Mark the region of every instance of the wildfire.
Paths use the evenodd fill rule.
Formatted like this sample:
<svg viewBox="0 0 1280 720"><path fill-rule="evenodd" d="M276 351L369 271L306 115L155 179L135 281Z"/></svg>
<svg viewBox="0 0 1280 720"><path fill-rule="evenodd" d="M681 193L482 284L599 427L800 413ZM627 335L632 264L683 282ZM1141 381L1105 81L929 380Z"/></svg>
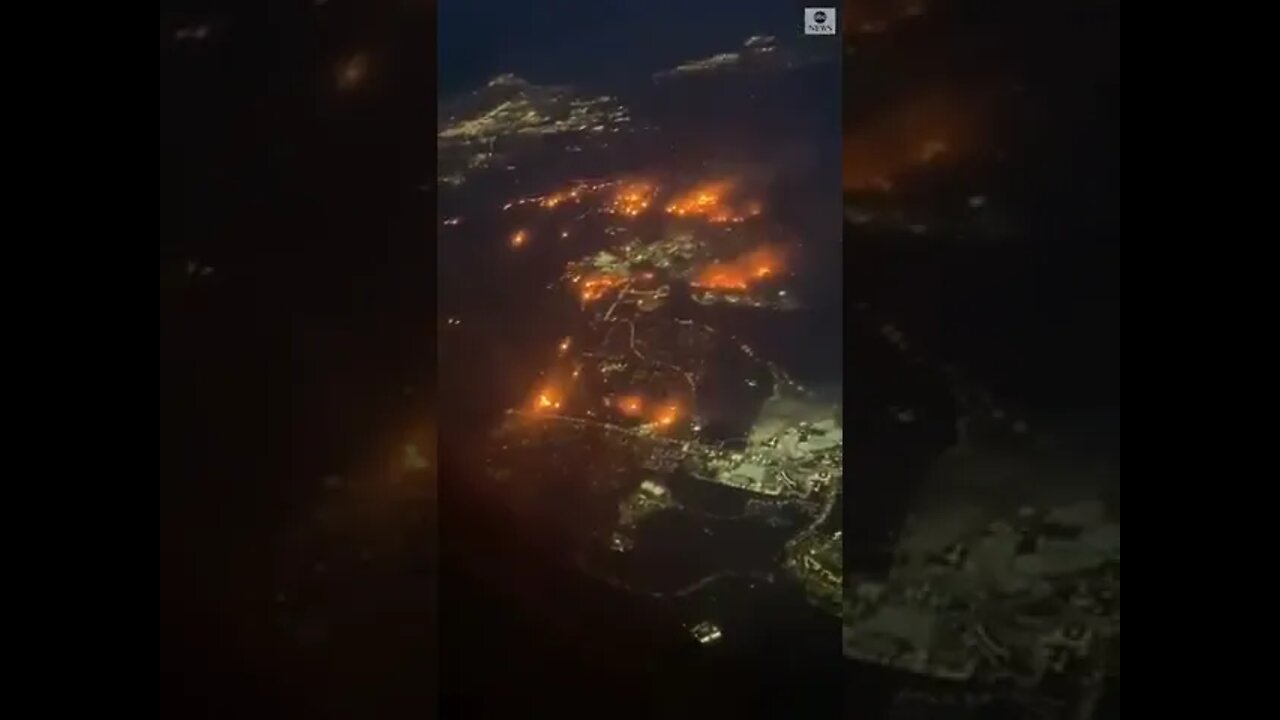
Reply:
<svg viewBox="0 0 1280 720"><path fill-rule="evenodd" d="M511 248L521 248L528 242L528 233L524 230L519 230L512 234L510 241Z"/></svg>
<svg viewBox="0 0 1280 720"><path fill-rule="evenodd" d="M579 297L583 303L589 303L599 299L612 289L621 285L624 279L617 275L601 274L582 277L576 281Z"/></svg>
<svg viewBox="0 0 1280 720"><path fill-rule="evenodd" d="M546 412L554 411L560 409L562 405L562 396L556 387L549 385L539 390L533 401L533 406L535 411Z"/></svg>
<svg viewBox="0 0 1280 720"><path fill-rule="evenodd" d="M653 424L660 428L666 428L675 424L680 419L680 407L673 403L662 406L655 413L653 417Z"/></svg>
<svg viewBox="0 0 1280 720"><path fill-rule="evenodd" d="M536 205L544 209L553 209L564 203L579 201L587 195L601 190L613 184L609 182L593 183L578 181L570 187L543 195L528 196L510 201L504 204L503 210L510 210L516 207L527 205Z"/></svg>
<svg viewBox="0 0 1280 720"><path fill-rule="evenodd" d="M843 156L845 190L889 192L913 175L966 153L975 142L976 118L985 102L978 96L961 98L945 92L928 92L875 118L846 128Z"/></svg>
<svg viewBox="0 0 1280 720"><path fill-rule="evenodd" d="M569 189L549 194L540 198L537 204L546 209L552 209L565 202L578 200L581 196L585 189L583 186L579 185Z"/></svg>
<svg viewBox="0 0 1280 720"><path fill-rule="evenodd" d="M736 209L727 201L734 188L734 184L729 181L711 181L698 186L678 197L667 205L666 212L677 217L702 217L713 223L737 223L761 213L761 206L755 202L748 204L745 209Z"/></svg>
<svg viewBox="0 0 1280 720"><path fill-rule="evenodd" d="M642 415L644 407L644 403L643 398L637 395L628 395L615 398L612 405L623 415L629 417L638 417Z"/></svg>
<svg viewBox="0 0 1280 720"><path fill-rule="evenodd" d="M775 276L782 268L782 255L776 248L764 246L730 261L712 263L699 272L693 282L694 286L712 289L731 290L746 290L752 284Z"/></svg>
<svg viewBox="0 0 1280 720"><path fill-rule="evenodd" d="M702 215L707 217L725 210L721 204L732 187L731 183L724 181L715 181L700 185L673 200L666 208L667 213L681 217Z"/></svg>
<svg viewBox="0 0 1280 720"><path fill-rule="evenodd" d="M657 193L657 189L654 184L644 181L635 181L622 184L616 192L609 206L609 212L627 217L636 217L648 209Z"/></svg>

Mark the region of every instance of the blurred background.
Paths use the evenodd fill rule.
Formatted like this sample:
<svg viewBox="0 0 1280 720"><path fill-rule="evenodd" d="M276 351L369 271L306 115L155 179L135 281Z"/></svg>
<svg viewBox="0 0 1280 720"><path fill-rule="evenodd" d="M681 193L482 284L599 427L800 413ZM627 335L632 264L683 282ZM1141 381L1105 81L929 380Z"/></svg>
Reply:
<svg viewBox="0 0 1280 720"><path fill-rule="evenodd" d="M434 321L432 232L433 8L426 2L319 0L272 2L173 0L162 3L159 28L160 78L161 571L162 695L164 717L407 717L433 705L432 548Z"/></svg>

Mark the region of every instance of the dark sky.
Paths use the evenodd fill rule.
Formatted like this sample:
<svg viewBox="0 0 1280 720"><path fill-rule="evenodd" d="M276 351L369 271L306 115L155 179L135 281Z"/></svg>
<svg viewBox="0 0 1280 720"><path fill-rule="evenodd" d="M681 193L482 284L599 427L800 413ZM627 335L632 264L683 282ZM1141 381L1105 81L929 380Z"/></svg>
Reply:
<svg viewBox="0 0 1280 720"><path fill-rule="evenodd" d="M697 2L658 0L651 2L562 0L474 2L443 0L439 3L439 57L441 98L469 89L498 73L513 72L541 84L583 80L589 84L619 77L642 76L686 60L732 49L751 35L799 33L802 17L799 3L774 0L701 0Z"/></svg>

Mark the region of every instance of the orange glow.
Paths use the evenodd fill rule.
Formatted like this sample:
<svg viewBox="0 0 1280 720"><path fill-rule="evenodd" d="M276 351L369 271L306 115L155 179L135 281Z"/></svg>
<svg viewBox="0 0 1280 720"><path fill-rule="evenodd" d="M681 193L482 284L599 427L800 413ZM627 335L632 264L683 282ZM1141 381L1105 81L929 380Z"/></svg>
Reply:
<svg viewBox="0 0 1280 720"><path fill-rule="evenodd" d="M844 37L848 38L861 34L878 34L884 32L897 23L912 17L923 15L926 9L926 0L845 0L841 17Z"/></svg>
<svg viewBox="0 0 1280 720"><path fill-rule="evenodd" d="M558 351L561 355L565 353L570 349L572 342L570 337L565 337L558 345Z"/></svg>
<svg viewBox="0 0 1280 720"><path fill-rule="evenodd" d="M677 217L702 217L713 223L734 223L741 222L747 217L752 217L760 214L761 210L759 203L750 203L745 210L739 211L727 201L735 186L731 181L711 181L698 186L673 200L666 206L666 212Z"/></svg>
<svg viewBox="0 0 1280 720"><path fill-rule="evenodd" d="M660 428L666 428L671 426L677 422L681 415L679 406L673 403L662 406L653 416L653 423Z"/></svg>
<svg viewBox="0 0 1280 720"><path fill-rule="evenodd" d="M726 181L712 181L696 187L669 203L665 211L678 217L693 216L710 216L714 214L728 212L722 205L725 197L732 188L732 184Z"/></svg>
<svg viewBox="0 0 1280 720"><path fill-rule="evenodd" d="M657 189L654 184L644 181L634 181L622 184L613 197L609 206L609 211L626 217L636 217L648 209L657 193Z"/></svg>
<svg viewBox="0 0 1280 720"><path fill-rule="evenodd" d="M585 277L576 281L579 296L582 302L589 303L599 299L609 292L610 290L619 286L623 283L624 278L618 275L598 274Z"/></svg>
<svg viewBox="0 0 1280 720"><path fill-rule="evenodd" d="M643 413L644 403L643 398L637 395L628 395L615 398L612 405L623 415L629 417L638 417Z"/></svg>
<svg viewBox="0 0 1280 720"><path fill-rule="evenodd" d="M549 385L542 388L536 395L533 402L534 411L547 412L558 410L562 407L563 400L560 392L556 387Z"/></svg>
<svg viewBox="0 0 1280 720"><path fill-rule="evenodd" d="M565 189L538 196L530 196L510 201L503 206L503 210L509 210L515 207L529 204L533 204L544 209L553 209L565 203L580 201L585 196L599 191L614 184L613 182L589 183L579 181Z"/></svg>
<svg viewBox="0 0 1280 720"><path fill-rule="evenodd" d="M519 248L524 246L528 240L528 233L524 230L518 230L510 237L510 245L514 248Z"/></svg>
<svg viewBox="0 0 1280 720"><path fill-rule="evenodd" d="M869 121L845 129L843 154L844 184L846 190L887 192L893 189L904 177L964 153L975 143L976 116L984 104L983 97L958 97L951 93L931 92L920 96Z"/></svg>
<svg viewBox="0 0 1280 720"><path fill-rule="evenodd" d="M783 268L783 256L775 247L764 246L730 261L712 263L701 270L693 281L693 285L709 289L732 290L746 290L753 283L767 279L777 274Z"/></svg>
<svg viewBox="0 0 1280 720"><path fill-rule="evenodd" d="M538 204L545 209L552 209L565 202L578 200L581 196L585 189L583 186L579 185L566 190L560 191L544 196L538 200Z"/></svg>

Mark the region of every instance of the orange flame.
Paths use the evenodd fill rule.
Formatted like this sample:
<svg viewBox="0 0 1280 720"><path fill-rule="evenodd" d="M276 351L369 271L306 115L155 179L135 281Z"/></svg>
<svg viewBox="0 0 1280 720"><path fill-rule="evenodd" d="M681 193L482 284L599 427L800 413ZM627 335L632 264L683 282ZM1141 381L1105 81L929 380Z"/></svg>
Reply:
<svg viewBox="0 0 1280 720"><path fill-rule="evenodd" d="M628 395L615 398L612 404L622 415L629 417L638 417L643 413L644 403L643 398L638 395Z"/></svg>
<svg viewBox="0 0 1280 720"><path fill-rule="evenodd" d="M761 210L759 203L754 202L747 205L746 209L741 211L735 209L727 200L734 189L734 183L723 180L704 183L677 197L667 205L666 212L677 217L702 217L713 223L733 223L742 222L745 218L760 214Z"/></svg>
<svg viewBox="0 0 1280 720"><path fill-rule="evenodd" d="M510 237L510 247L517 248L523 247L527 243L528 235L525 230L518 230Z"/></svg>
<svg viewBox="0 0 1280 720"><path fill-rule="evenodd" d="M621 285L624 278L617 275L607 274L597 274L584 277L576 281L579 296L582 302L589 303L601 298L612 289Z"/></svg>
<svg viewBox="0 0 1280 720"><path fill-rule="evenodd" d="M646 181L634 181L620 185L609 206L609 211L626 217L636 217L648 209L657 193L656 185Z"/></svg>
<svg viewBox="0 0 1280 720"><path fill-rule="evenodd" d="M753 284L775 276L783 267L782 254L774 247L764 246L732 260L723 262L714 262L702 269L693 280L693 286L711 289L730 290L746 290Z"/></svg>
<svg viewBox="0 0 1280 720"><path fill-rule="evenodd" d="M554 385L547 385L539 390L533 400L533 409L538 412L550 412L558 410L562 407L563 402L563 398L559 390Z"/></svg>

